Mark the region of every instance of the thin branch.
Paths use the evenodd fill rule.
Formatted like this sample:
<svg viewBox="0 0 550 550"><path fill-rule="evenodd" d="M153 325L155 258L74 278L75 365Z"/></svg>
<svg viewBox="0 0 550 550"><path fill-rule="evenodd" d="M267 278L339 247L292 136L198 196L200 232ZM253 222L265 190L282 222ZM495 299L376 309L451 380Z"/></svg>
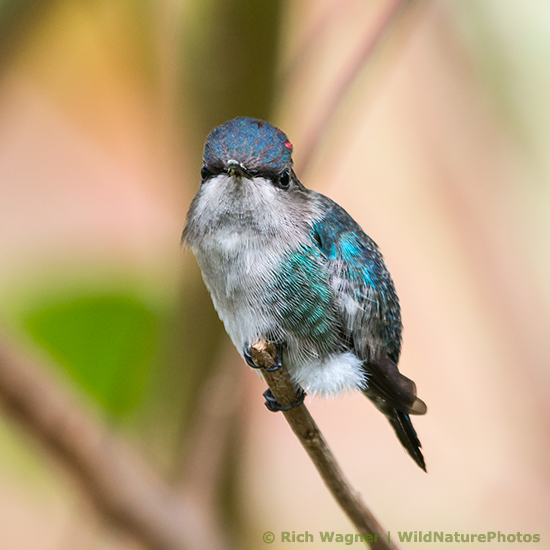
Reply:
<svg viewBox="0 0 550 550"><path fill-rule="evenodd" d="M301 147L301 155L297 171L301 173L305 172L318 148L321 139L325 136L330 125L340 106L363 68L373 55L386 36L389 28L395 23L406 7L413 0L393 0L382 15L372 31L368 33L354 56L343 70L341 76L336 79L337 84L331 92L325 106L317 118L312 128Z"/></svg>
<svg viewBox="0 0 550 550"><path fill-rule="evenodd" d="M9 415L16 419L80 481L87 494L101 511L116 525L124 529L148 547L157 550L201 550L205 548L223 550L225 545L221 536L205 513L195 503L176 494L125 445L63 394L54 382L48 378L40 365L0 340L0 403Z"/></svg>
<svg viewBox="0 0 550 550"><path fill-rule="evenodd" d="M337 462L322 434L304 404L283 412L288 423L315 465L319 473L335 499L361 534L368 540L378 540L368 543L373 550L399 550L393 542L388 542L388 535L367 507L356 490L349 483ZM260 341L251 346L252 356L255 364L259 367L274 396L284 408L297 401L299 396L287 370L283 365L273 372L265 369L274 366L276 359L275 346L269 342Z"/></svg>

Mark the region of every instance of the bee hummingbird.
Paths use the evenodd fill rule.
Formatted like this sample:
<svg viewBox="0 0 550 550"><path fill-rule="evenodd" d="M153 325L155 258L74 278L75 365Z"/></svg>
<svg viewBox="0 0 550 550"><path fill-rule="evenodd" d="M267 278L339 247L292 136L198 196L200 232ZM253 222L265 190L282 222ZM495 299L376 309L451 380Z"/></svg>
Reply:
<svg viewBox="0 0 550 550"><path fill-rule="evenodd" d="M249 365L254 367L248 347L260 338L275 343L280 359L289 372L294 383L312 394L335 394L358 388L386 416L403 446L420 468L426 470L420 442L410 419L410 414L426 414L426 405L417 397L415 383L398 372L402 327L399 302L392 279L377 246L344 209L327 197L304 187L293 170L292 144L281 130L262 120L240 117L214 128L205 143L200 187L190 206L182 240L194 252L216 309L233 343ZM272 396L266 396L268 409L281 410Z"/></svg>

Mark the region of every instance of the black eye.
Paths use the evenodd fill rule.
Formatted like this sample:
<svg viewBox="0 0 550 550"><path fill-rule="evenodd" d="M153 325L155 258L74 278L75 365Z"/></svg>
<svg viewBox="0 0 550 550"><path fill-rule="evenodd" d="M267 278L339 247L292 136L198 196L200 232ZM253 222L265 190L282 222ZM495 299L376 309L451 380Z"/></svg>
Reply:
<svg viewBox="0 0 550 550"><path fill-rule="evenodd" d="M212 174L204 164L201 169L201 180L203 181L209 178Z"/></svg>
<svg viewBox="0 0 550 550"><path fill-rule="evenodd" d="M279 179L278 186L282 189L288 189L288 188L290 184L290 175L289 170L285 170L280 174Z"/></svg>

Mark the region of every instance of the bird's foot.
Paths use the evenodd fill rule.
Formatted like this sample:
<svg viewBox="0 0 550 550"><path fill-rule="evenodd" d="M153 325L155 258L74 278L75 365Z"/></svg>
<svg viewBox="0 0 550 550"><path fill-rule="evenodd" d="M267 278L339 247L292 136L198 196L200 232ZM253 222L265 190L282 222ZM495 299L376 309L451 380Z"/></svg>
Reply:
<svg viewBox="0 0 550 550"><path fill-rule="evenodd" d="M255 364L252 356L250 344L245 344L244 348L243 349L243 356L247 364L252 368L258 369L259 367Z"/></svg>
<svg viewBox="0 0 550 550"><path fill-rule="evenodd" d="M282 360L283 346L275 343L276 352L276 356L273 364L270 368L265 368L266 371L270 372L278 370L282 365ZM250 344L246 343L243 349L243 356L247 364L251 367L256 369L263 368L255 364L254 360L252 356L251 348Z"/></svg>
<svg viewBox="0 0 550 550"><path fill-rule="evenodd" d="M269 411L274 412L287 411L293 408L301 405L304 401L306 393L300 386L300 395L297 401L285 407L282 406L279 402L274 396L270 388L267 389L263 394L266 400L265 405Z"/></svg>

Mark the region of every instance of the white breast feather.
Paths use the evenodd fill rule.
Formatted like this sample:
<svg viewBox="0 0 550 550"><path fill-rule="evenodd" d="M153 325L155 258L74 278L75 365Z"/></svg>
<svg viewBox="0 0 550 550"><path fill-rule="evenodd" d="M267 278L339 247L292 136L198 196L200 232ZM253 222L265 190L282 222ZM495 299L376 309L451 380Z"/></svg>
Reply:
<svg viewBox="0 0 550 550"><path fill-rule="evenodd" d="M234 218L231 225L221 225L214 230L208 226L213 218L213 213L230 212L238 217L240 208L244 208L240 201L236 201L228 191L235 185L228 175L220 175L207 183L196 209L194 223L203 224L205 236L197 243L191 243L216 309L238 351L242 354L244 345L272 332L278 323L274 312L265 311L259 315L258 306L284 253L307 243L308 233L298 226L293 218L291 208L281 208L280 197L271 184L264 181L247 180L240 185L246 185L246 216L254 211L255 228L236 224ZM295 382L312 394L328 395L341 393L351 389L364 389L367 384L367 375L361 367L362 361L351 352L337 353L322 357L308 349L304 349L296 338L290 337L284 359L285 364ZM340 305L349 321L356 316L361 305L350 296ZM276 230L277 238L265 238Z"/></svg>

